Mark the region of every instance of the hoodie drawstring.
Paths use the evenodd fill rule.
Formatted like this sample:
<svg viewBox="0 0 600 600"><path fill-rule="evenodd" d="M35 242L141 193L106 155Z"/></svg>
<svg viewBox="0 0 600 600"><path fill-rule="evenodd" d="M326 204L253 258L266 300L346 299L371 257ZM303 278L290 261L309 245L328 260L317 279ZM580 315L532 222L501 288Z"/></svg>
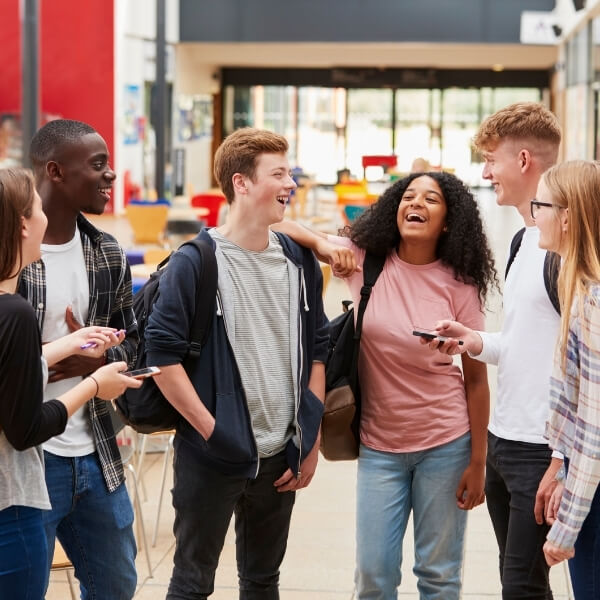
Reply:
<svg viewBox="0 0 600 600"><path fill-rule="evenodd" d="M304 271L305 270L301 269L301 289L304 300L304 309L307 313L309 311L309 307L307 302L306 281L305 283Z"/></svg>

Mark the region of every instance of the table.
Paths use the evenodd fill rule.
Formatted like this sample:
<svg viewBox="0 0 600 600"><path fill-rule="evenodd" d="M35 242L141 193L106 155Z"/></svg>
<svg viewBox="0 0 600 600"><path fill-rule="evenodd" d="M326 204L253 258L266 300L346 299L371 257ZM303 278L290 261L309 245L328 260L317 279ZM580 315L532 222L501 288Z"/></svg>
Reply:
<svg viewBox="0 0 600 600"><path fill-rule="evenodd" d="M168 211L168 220L196 220L199 218L208 216L210 212L208 208L202 207L171 207Z"/></svg>

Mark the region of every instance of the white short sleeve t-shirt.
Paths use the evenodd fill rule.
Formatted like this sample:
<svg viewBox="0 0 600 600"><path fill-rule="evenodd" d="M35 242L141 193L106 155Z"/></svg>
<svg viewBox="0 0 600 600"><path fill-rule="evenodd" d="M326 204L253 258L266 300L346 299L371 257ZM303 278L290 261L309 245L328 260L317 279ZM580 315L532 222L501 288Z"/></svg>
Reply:
<svg viewBox="0 0 600 600"><path fill-rule="evenodd" d="M76 229L73 239L65 244L55 245L42 244L42 257L46 272L46 300L45 315L42 336L42 343L53 341L71 332L67 324L65 315L67 307L71 306L76 320L83 325L87 321L89 306L89 284L79 229ZM95 444L91 428L87 403L69 418L65 431L59 436L53 437L43 445L44 450L56 455L68 457L83 456L94 452ZM44 400L55 398L69 390L83 379L79 376L47 384L44 395ZM52 367L48 368L52 375Z"/></svg>

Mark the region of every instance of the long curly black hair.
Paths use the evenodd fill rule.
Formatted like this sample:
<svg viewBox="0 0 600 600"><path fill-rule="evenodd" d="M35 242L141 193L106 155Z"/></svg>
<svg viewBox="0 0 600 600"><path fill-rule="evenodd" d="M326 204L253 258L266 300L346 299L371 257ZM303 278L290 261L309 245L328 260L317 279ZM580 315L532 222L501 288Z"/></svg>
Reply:
<svg viewBox="0 0 600 600"><path fill-rule="evenodd" d="M397 249L401 240L397 224L397 211L403 195L411 182L420 176L429 176L437 182L443 194L447 208L446 222L447 230L441 235L436 248L436 256L447 266L453 269L456 280L477 286L480 300L484 306L486 297L492 287L498 288L498 279L493 257L484 229L477 204L472 194L459 178L445 172L428 172L426 173L414 173L396 182L383 193L381 197L354 222L340 231L341 235L348 237L359 247L373 254L381 256Z"/></svg>

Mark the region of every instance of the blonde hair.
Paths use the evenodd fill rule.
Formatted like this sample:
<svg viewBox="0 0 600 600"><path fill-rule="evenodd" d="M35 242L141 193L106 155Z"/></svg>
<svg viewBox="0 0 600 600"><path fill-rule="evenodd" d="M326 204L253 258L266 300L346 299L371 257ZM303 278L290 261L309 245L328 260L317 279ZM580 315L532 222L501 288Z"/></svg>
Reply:
<svg viewBox="0 0 600 600"><path fill-rule="evenodd" d="M539 155L545 169L556 162L561 139L561 129L558 120L554 114L541 103L525 102L512 104L498 111L484 120L480 126L474 138L473 143L476 149L480 151L492 150L501 142L508 139L523 142L532 153Z"/></svg>
<svg viewBox="0 0 600 600"><path fill-rule="evenodd" d="M552 201L560 207L568 209L568 226L565 242L565 250L558 280L558 290L561 307L561 323L558 347L561 357L561 366L565 369L571 307L575 299L578 304L578 313L582 315L584 300L588 294L587 283L600 281L600 201L598 195L600 188L600 162L579 161L570 161L554 166L543 174L542 179L552 197Z"/></svg>
<svg viewBox="0 0 600 600"><path fill-rule="evenodd" d="M22 252L22 217L27 219L31 218L35 189L34 180L30 170L18 168L12 169L0 169L0 281L12 278L21 270L23 257Z"/></svg>
<svg viewBox="0 0 600 600"><path fill-rule="evenodd" d="M230 134L221 144L215 153L214 162L214 175L224 194L228 203L232 203L234 199L234 190L232 178L235 173L239 173L254 180L258 157L262 154L285 154L288 150L288 142L283 136L269 131L246 127L237 130Z"/></svg>

